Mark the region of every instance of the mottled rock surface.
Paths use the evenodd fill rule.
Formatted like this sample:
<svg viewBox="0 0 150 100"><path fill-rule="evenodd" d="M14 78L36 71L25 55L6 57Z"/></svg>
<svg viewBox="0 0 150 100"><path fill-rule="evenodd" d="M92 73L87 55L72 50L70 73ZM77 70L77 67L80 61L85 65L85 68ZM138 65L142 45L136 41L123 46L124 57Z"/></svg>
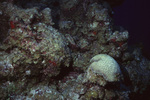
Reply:
<svg viewBox="0 0 150 100"><path fill-rule="evenodd" d="M114 26L112 16L113 13L111 7L123 0L8 0L6 1L2 0L0 3L0 100L21 100L25 99L48 100L134 100L138 97L144 99L149 92L150 80L150 61L143 56L141 52L142 48L137 46L128 47L129 32L121 27ZM89 67L91 63L102 61L96 58L92 59L94 62L90 62L91 58L99 54L105 54L112 60L113 64L109 61L102 64L102 67L97 67L101 64L96 64L96 67ZM93 72L87 78L86 75L90 68ZM117 76L115 72L119 72L119 76L121 73L121 79L117 77L117 81L115 80ZM103 77L102 72L107 75ZM109 70L111 73L106 74ZM95 72L93 68L97 68ZM108 78L111 74L112 76ZM106 69L108 70L101 70ZM94 79L96 80L89 80Z"/></svg>

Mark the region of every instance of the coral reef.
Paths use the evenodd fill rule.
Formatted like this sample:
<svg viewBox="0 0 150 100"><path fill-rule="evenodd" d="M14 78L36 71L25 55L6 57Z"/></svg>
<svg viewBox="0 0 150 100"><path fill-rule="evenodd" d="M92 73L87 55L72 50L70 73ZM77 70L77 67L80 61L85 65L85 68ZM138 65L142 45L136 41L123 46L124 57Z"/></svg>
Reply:
<svg viewBox="0 0 150 100"><path fill-rule="evenodd" d="M123 0L45 0L8 0L6 1L2 0L0 3L0 100L22 100L26 99L37 100L130 100L134 99L138 96L142 96L149 89L150 81L150 61L141 54L141 48L137 46L135 47L129 47L127 42L128 42L129 32L121 27L114 26L112 16L112 11L111 7L122 1Z"/></svg>
<svg viewBox="0 0 150 100"><path fill-rule="evenodd" d="M114 82L120 80L121 72L120 68L118 64L113 58L108 55L104 54L100 54L95 56L90 60L91 64L87 70L87 73L85 77L85 81L89 81L94 83L98 83L100 85L105 86L108 80L108 82Z"/></svg>
<svg viewBox="0 0 150 100"><path fill-rule="evenodd" d="M13 68L15 67L15 71L16 73L20 72L24 72L24 67L23 69L18 66L24 66L29 71L31 75L36 75L33 73L42 73L51 77L51 76L56 75L59 73L59 67L62 63L63 62L67 61L67 56L69 60L69 50L66 45L64 36L51 26L52 25L52 21L50 13L51 10L48 8L46 8L40 12L38 12L35 8L24 10L20 9L15 6L10 5L9 3L6 7L6 11L8 11L9 12L4 12L10 16L11 24L10 24L9 36L4 40L4 44L8 45L6 49L9 50L10 53L8 58ZM35 65L35 67L30 67L31 63ZM38 22L39 19L40 21L42 17L42 22ZM11 17L13 11L15 14L13 13L13 17L12 15ZM35 68L37 72L35 72L34 68ZM36 23L33 22L36 21ZM13 22L14 25L12 25Z"/></svg>

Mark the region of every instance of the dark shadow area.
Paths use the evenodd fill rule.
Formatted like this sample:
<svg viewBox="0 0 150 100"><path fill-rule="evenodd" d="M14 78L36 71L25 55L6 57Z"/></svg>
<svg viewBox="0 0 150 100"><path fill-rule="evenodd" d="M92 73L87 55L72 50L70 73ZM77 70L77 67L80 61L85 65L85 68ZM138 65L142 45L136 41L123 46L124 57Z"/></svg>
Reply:
<svg viewBox="0 0 150 100"><path fill-rule="evenodd" d="M57 76L53 77L51 77L55 80L62 80L66 75L67 77L72 70L73 72L73 67L72 66L68 67L62 65L61 68L60 72Z"/></svg>
<svg viewBox="0 0 150 100"><path fill-rule="evenodd" d="M8 35L8 31L10 27L9 22L9 16L3 14L1 15L0 16L0 43L4 41Z"/></svg>
<svg viewBox="0 0 150 100"><path fill-rule="evenodd" d="M149 15L150 10L149 1L147 0L125 0L125 2L121 5L113 8L114 12L114 19L115 25L119 25L122 26L129 31L129 45L135 44L138 43L142 43L144 48L143 50L143 54L148 58L150 57L150 47L149 45L150 41L149 37L150 31L150 13Z"/></svg>
<svg viewBox="0 0 150 100"><path fill-rule="evenodd" d="M126 0L104 0L107 1L112 7L120 5Z"/></svg>
<svg viewBox="0 0 150 100"><path fill-rule="evenodd" d="M113 16L115 24L116 25L122 26L129 31L129 46L141 43L143 45L143 49L142 52L144 56L150 59L150 45L149 47L150 41L149 37L150 31L150 16L149 11L150 13L150 8L149 3L150 1L146 0L125 0L123 4L119 6L113 8L114 12L114 16ZM130 96L131 100L149 100L150 90L150 86L148 86L146 90L141 94L142 93L131 93Z"/></svg>
<svg viewBox="0 0 150 100"><path fill-rule="evenodd" d="M150 97L150 85L149 85L146 90L145 90L143 94L139 93L134 94L136 93L131 93L130 96L131 100L149 100L150 99L149 95Z"/></svg>

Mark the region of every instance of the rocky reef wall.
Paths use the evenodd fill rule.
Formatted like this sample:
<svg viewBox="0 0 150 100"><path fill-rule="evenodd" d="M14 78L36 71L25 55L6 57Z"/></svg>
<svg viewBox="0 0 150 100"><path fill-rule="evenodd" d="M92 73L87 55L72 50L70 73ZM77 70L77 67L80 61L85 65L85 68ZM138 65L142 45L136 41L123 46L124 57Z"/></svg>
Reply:
<svg viewBox="0 0 150 100"><path fill-rule="evenodd" d="M118 3L118 0L114 0L113 4L108 0L35 0L8 0L7 2L1 1L0 4L0 30L0 73L0 99L5 100L9 99L16 100L56 100L130 100L135 99L138 95L142 95L147 91L150 84L150 61L141 54L141 46L129 47L128 44L129 32L120 26L116 27L113 23L111 7Z"/></svg>

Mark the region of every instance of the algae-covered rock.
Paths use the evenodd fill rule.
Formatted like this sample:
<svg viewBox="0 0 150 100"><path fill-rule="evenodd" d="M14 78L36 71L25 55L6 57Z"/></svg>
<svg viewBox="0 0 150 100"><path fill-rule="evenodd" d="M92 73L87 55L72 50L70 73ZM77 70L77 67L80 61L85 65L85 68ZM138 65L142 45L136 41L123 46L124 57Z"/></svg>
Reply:
<svg viewBox="0 0 150 100"><path fill-rule="evenodd" d="M26 72L25 69L30 70L30 74L33 75L37 75L35 74L42 73L50 77L54 75L55 77L59 72L61 63L68 67L70 62L70 56L69 49L66 44L65 37L59 32L51 26L52 24L51 12L50 8L46 8L41 11L38 11L37 8L26 9L22 9L18 7L8 3L9 4L5 3L1 4L1 8L6 9L6 15L10 16L10 23L9 36L5 39L4 44L10 46L6 49L10 52L9 56L10 60L16 68L15 68L14 72L17 73L22 73ZM33 67L27 67L31 65L32 63ZM12 15L12 12L16 12L14 13ZM33 70L36 69L38 70Z"/></svg>
<svg viewBox="0 0 150 100"><path fill-rule="evenodd" d="M13 97L12 99L17 100L24 100L22 99L29 100L36 100L34 99L39 100L64 100L64 97L56 90L55 86L45 86L47 85L43 86L41 84L36 86L35 86L30 89L26 96L21 94Z"/></svg>
<svg viewBox="0 0 150 100"><path fill-rule="evenodd" d="M26 99L30 99L28 98L32 99L41 100L48 100L52 99L57 100L64 100L64 97L55 89L57 88L54 88L50 86L51 87L45 86L39 86L37 87L33 87L29 93L27 97L26 95Z"/></svg>
<svg viewBox="0 0 150 100"><path fill-rule="evenodd" d="M6 79L8 76L12 76L13 74L14 68L12 64L11 59L10 59L8 54L4 52L0 52L0 79L5 77Z"/></svg>

